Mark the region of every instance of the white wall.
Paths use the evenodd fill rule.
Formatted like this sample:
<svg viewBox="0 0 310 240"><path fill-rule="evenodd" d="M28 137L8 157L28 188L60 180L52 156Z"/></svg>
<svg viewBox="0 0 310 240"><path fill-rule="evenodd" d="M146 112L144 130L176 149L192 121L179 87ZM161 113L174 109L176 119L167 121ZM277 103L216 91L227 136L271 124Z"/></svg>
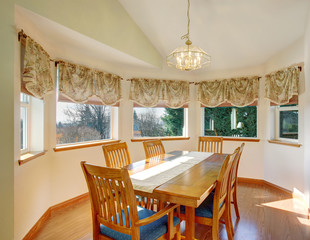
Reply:
<svg viewBox="0 0 310 240"><path fill-rule="evenodd" d="M282 145L268 143L267 141L272 134L273 129L270 127L272 118L271 119L270 112L269 101L265 100L265 104L263 106L265 115L264 118L267 121L265 127L266 132L264 140L265 143L264 148L264 179L267 181L292 191L296 189L302 192L304 191L304 171L303 173L304 165L304 110L305 106L304 99L304 92L303 90L299 97L299 142L303 145L299 148ZM304 61L304 39L302 38L293 44L268 60L265 65L265 73L269 73L294 64L300 63ZM302 71L301 78L301 90L302 88L304 79Z"/></svg>
<svg viewBox="0 0 310 240"><path fill-rule="evenodd" d="M308 207L310 207L310 123L310 69L310 14L308 14L308 20L305 31L305 63L304 67L305 71L305 85L304 108L304 124L305 122L304 129L304 184L306 196L308 199Z"/></svg>

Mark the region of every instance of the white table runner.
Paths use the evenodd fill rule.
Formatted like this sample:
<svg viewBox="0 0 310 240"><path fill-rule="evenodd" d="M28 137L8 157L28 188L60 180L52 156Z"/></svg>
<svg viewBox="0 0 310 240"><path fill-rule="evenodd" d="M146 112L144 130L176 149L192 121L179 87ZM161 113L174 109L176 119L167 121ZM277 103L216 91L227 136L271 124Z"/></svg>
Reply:
<svg viewBox="0 0 310 240"><path fill-rule="evenodd" d="M160 185L166 182L187 170L197 164L204 160L208 157L214 153L198 152L190 152L178 157L172 160L166 162L145 170L132 175L131 176L132 183L135 190L139 190L147 192L152 193L155 188Z"/></svg>

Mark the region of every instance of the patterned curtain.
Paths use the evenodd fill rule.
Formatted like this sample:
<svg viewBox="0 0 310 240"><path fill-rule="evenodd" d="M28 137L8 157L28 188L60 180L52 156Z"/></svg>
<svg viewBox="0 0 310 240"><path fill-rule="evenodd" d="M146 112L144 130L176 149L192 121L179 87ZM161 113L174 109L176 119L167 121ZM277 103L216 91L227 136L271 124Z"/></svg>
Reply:
<svg viewBox="0 0 310 240"><path fill-rule="evenodd" d="M105 105L113 105L120 101L121 99L121 86L120 82L121 78L119 76L108 73L100 72L96 72L96 79L94 85L94 95L98 97L102 102Z"/></svg>
<svg viewBox="0 0 310 240"><path fill-rule="evenodd" d="M59 91L72 101L78 103L84 103L93 95L94 75L94 71L86 67L73 64L64 62L59 62L58 67L59 65Z"/></svg>
<svg viewBox="0 0 310 240"><path fill-rule="evenodd" d="M259 87L259 78L257 77L250 77L246 78L243 78L231 79L227 81L227 101L233 105L236 106L241 107L246 106L251 104L258 99Z"/></svg>
<svg viewBox="0 0 310 240"><path fill-rule="evenodd" d="M121 78L119 76L91 69L87 67L65 62L59 62L59 92L72 101L78 103L85 103L93 96L99 98L102 104L107 105L113 105L121 100L121 91L120 82Z"/></svg>
<svg viewBox="0 0 310 240"><path fill-rule="evenodd" d="M265 76L265 98L269 99L272 102L278 105L287 104L294 95L298 95L298 86L299 82L300 70L298 66L292 66L283 70L272 73Z"/></svg>
<svg viewBox="0 0 310 240"><path fill-rule="evenodd" d="M22 84L29 93L36 97L41 99L48 93L54 90L55 85L51 76L50 57L46 51L42 47L42 46L37 43L29 37L27 37L25 43L25 50L23 71L22 78Z"/></svg>
<svg viewBox="0 0 310 240"><path fill-rule="evenodd" d="M160 101L165 101L167 107L174 108L180 108L185 104L189 102L189 82L185 81L164 80L152 79L131 79L130 97L129 98L133 101L142 106L147 107L154 107L158 105Z"/></svg>
<svg viewBox="0 0 310 240"><path fill-rule="evenodd" d="M259 85L259 77L245 77L243 78L235 78L222 80L204 81L199 83L198 88L198 99L201 103L207 107L215 107L227 102L237 107L241 107L249 105L258 99Z"/></svg>

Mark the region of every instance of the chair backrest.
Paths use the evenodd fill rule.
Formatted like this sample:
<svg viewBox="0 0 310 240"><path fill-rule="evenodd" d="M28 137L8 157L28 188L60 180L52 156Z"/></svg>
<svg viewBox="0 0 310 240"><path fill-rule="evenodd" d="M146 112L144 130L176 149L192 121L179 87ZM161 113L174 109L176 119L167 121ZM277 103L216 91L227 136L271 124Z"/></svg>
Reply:
<svg viewBox="0 0 310 240"><path fill-rule="evenodd" d="M214 211L219 211L220 207L220 206L225 199L230 196L231 184L231 173L232 165L236 157L238 157L239 149L238 147L234 152L233 154L227 156L225 159L218 176L215 190L214 203L214 208L213 206ZM221 205L225 207L225 204Z"/></svg>
<svg viewBox="0 0 310 240"><path fill-rule="evenodd" d="M106 145L102 146L106 163L107 168L108 167L115 168L121 168L131 163L131 159L130 156L126 142L122 142L124 143L118 143Z"/></svg>
<svg viewBox="0 0 310 240"><path fill-rule="evenodd" d="M222 154L223 138L221 137L201 137L201 136L199 137L198 150L200 152L209 152L218 153Z"/></svg>
<svg viewBox="0 0 310 240"><path fill-rule="evenodd" d="M232 166L232 174L231 185L234 185L236 183L238 170L240 160L245 144L246 143L242 143L240 147L240 149L237 157L236 157L234 162Z"/></svg>
<svg viewBox="0 0 310 240"><path fill-rule="evenodd" d="M161 140L153 140L149 141L144 141L143 144L145 152L146 158L150 158L163 154L165 154L165 151Z"/></svg>
<svg viewBox="0 0 310 240"><path fill-rule="evenodd" d="M136 206L134 190L127 170L103 167L87 164L85 161L80 163L85 176L89 190L92 209L93 231L94 239L99 239L100 229L100 224L102 224L113 230L126 234L137 236L139 236L139 227L132 227L138 220L137 206Z"/></svg>

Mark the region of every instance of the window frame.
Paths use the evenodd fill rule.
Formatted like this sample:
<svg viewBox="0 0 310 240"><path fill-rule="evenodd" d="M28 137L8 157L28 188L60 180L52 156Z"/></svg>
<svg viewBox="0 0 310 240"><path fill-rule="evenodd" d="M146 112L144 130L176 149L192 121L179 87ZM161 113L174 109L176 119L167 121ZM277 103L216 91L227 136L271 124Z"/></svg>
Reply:
<svg viewBox="0 0 310 240"><path fill-rule="evenodd" d="M182 136L165 136L147 137L149 136L140 137L134 136L134 109L137 108L150 108L148 109L155 108L168 108L170 107L162 106L161 105L159 106L151 107L133 106L132 117L132 137L131 141L138 141L142 140L142 142L145 138L145 140L156 139L164 139L169 140L169 138L173 139L174 140L179 138L183 140L183 139L187 140L188 136L188 107L184 107L181 109L184 109L184 125L182 131Z"/></svg>
<svg viewBox="0 0 310 240"><path fill-rule="evenodd" d="M275 136L275 140L290 142L294 143L298 143L299 139L299 108L298 104L295 106L287 106L283 105L275 106L275 127L274 132ZM287 138L281 138L280 135L280 112L282 112L283 111L297 111L298 113L298 137L297 139Z"/></svg>

